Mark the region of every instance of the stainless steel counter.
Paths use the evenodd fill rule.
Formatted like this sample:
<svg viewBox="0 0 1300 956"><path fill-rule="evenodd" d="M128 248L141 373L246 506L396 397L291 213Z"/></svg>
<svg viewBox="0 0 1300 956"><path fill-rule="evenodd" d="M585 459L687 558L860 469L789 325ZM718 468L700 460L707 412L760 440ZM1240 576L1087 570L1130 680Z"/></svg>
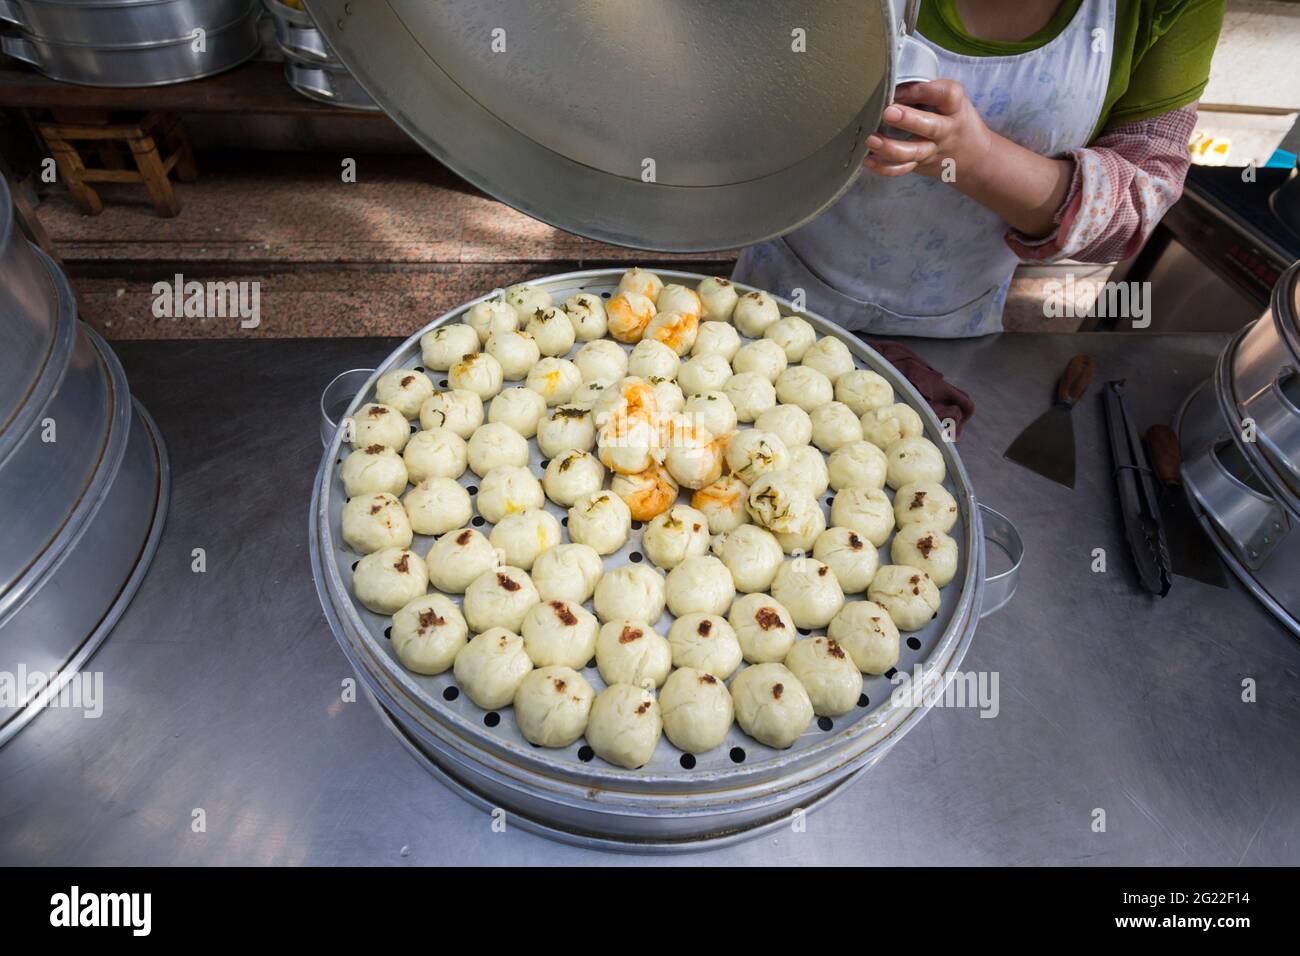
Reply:
<svg viewBox="0 0 1300 956"><path fill-rule="evenodd" d="M1096 389L1076 412L1080 485L1073 493L1002 461L1001 451L1047 404L1054 379L1070 355L1086 349L1099 361L1098 381L1126 376L1138 422L1166 421L1193 385L1208 375L1224 337L1133 333L1085 336L1008 335L976 341L911 343L975 399L979 411L961 439L961 451L981 500L1016 520L1029 551L1014 603L981 624L963 669L999 674L999 714L984 720L975 709L935 709L864 779L806 821L806 827L677 861L693 864L859 864L910 863L1295 864L1300 860L1300 647L1235 581L1227 592L1182 579L1163 602L1136 592L1118 524ZM308 566L306 510L320 453L315 406L320 389L338 370L375 363L393 347L383 340L309 342L117 343L136 395L154 412L173 454L173 503L160 550L142 590L90 667L103 673L104 710L97 720L71 710L48 710L0 752L0 863L223 864L672 863L670 859L598 854L561 846L510 827L495 833L489 818L439 786L401 749L365 701L345 702L341 695L351 675L320 613ZM1095 548L1107 551L1108 573L1091 571ZM1257 703L1241 700L1247 677L1255 681ZM1105 832L1094 832L1097 808L1105 811ZM207 571L191 570L201 547Z"/></svg>

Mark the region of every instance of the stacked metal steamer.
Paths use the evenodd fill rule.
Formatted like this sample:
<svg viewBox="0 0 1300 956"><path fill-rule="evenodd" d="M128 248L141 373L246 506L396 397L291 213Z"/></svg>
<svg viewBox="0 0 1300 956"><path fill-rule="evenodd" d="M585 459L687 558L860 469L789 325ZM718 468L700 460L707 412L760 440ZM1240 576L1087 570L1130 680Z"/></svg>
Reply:
<svg viewBox="0 0 1300 956"><path fill-rule="evenodd" d="M307 98L345 108L377 112L379 108L333 52L307 11L296 5L276 0L262 0L274 23L278 46L285 60L285 78L293 89Z"/></svg>
<svg viewBox="0 0 1300 956"><path fill-rule="evenodd" d="M1300 637L1300 262L1285 272L1275 287L1269 313L1237 334L1220 356L1214 376L1193 392L1180 410L1177 423L1183 459L1182 479L1201 521L1222 557L1241 581L1290 630Z"/></svg>
<svg viewBox="0 0 1300 956"><path fill-rule="evenodd" d="M257 0L0 0L0 25L7 23L18 30L0 38L0 49L54 79L87 85L113 87L142 87L182 82L215 74L238 65L253 56L261 45L257 25L262 12Z"/></svg>
<svg viewBox="0 0 1300 956"><path fill-rule="evenodd" d="M978 503L954 443L945 440L938 418L911 384L881 356L849 332L810 312L799 313L822 336L837 336L853 354L856 366L879 372L922 419L926 434L944 454L948 487L958 505L960 518L949 533L962 545L958 576L942 591L939 612L921 631L911 632L896 668L909 676L922 666L930 693L898 694L891 675L866 676L858 706L846 715L813 723L788 750L771 749L732 727L723 745L688 761L664 739L642 769L624 770L594 757L590 747L537 748L520 733L512 708L485 712L457 690L453 672L424 677L403 668L388 636L390 618L372 613L354 600L351 573L359 557L341 540L341 512L347 496L339 474L347 437L338 422L374 397L377 377L394 368L423 368L419 338L427 330L461 320L477 299L444 315L412 336L367 377L341 416L333 417L332 387L322 399L325 448L313 491L310 536L313 571L323 610L337 640L385 722L431 774L472 803L489 812L507 811L511 824L566 842L612 849L665 852L712 846L788 825L793 810L809 811L840 793L874 765L925 715L961 664L980 619L1002 607L1012 596L1024 547L1008 519ZM608 298L617 289L621 269L569 273L529 282L559 302L580 291ZM627 544L605 559L607 568L641 560L643 531L634 526ZM990 574L986 557L991 545L1011 556L1010 570ZM658 269L661 279L695 286L703 275ZM606 686L593 667L583 674L598 690ZM532 469L542 472L541 452L533 447ZM546 507L560 520L566 512L548 500ZM791 303L777 298L783 314L795 314ZM426 542L416 539L416 552L427 551ZM353 384L362 371L343 373ZM460 481L477 483L471 471Z"/></svg>
<svg viewBox="0 0 1300 956"><path fill-rule="evenodd" d="M164 446L150 417L131 399L122 367L108 346L90 327L78 321L74 293L57 265L18 232L7 186L0 177L0 416L0 653L0 670L17 688L17 699L0 698L0 745L9 739L74 675L105 638L137 589L157 545L168 501L169 471Z"/></svg>

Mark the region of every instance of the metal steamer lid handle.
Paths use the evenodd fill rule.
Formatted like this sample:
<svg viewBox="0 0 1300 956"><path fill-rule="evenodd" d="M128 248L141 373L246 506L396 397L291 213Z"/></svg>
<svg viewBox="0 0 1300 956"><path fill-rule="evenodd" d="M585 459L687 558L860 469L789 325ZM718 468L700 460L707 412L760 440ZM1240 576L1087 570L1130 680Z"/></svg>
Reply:
<svg viewBox="0 0 1300 956"><path fill-rule="evenodd" d="M1013 598L1017 587L1018 576L1024 557L1024 543L1016 527L1006 516L984 505L978 504L984 541L997 545L1007 554L1011 561L1011 567L997 574L986 577L978 615L983 618L1001 609Z"/></svg>
<svg viewBox="0 0 1300 956"><path fill-rule="evenodd" d="M939 67L937 55L930 47L916 39L914 35L919 12L920 0L907 0L901 21L896 46L895 87L907 83L938 79Z"/></svg>

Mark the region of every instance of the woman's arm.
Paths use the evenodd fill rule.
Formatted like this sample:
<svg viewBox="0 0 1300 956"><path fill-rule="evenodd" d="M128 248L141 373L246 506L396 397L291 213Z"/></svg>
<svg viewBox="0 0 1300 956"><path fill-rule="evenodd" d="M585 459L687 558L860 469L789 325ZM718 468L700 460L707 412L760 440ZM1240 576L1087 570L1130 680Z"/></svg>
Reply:
<svg viewBox="0 0 1300 956"><path fill-rule="evenodd" d="M1198 115L1194 104L1152 118L1108 128L1091 146L1072 153L1076 169L1069 194L1057 215L1055 231L1041 239L1012 230L1005 237L1010 248L1023 259L1047 261L1066 257L1088 262L1115 262L1135 254L1160 220L1181 195L1190 162L1187 147Z"/></svg>
<svg viewBox="0 0 1300 956"><path fill-rule="evenodd" d="M1195 106L1189 106L1149 119L1108 129L1093 145L1060 158L1042 157L988 130L961 87L956 81L934 81L901 88L896 103L885 111L885 122L920 138L904 141L875 135L869 139L868 169L890 177L914 171L942 179L1001 215L1012 227L1005 240L1021 258L1043 260L1067 257L1096 262L1116 261L1133 253L1180 194L1189 163L1186 148L1196 118ZM936 112L921 111L910 104L930 105Z"/></svg>

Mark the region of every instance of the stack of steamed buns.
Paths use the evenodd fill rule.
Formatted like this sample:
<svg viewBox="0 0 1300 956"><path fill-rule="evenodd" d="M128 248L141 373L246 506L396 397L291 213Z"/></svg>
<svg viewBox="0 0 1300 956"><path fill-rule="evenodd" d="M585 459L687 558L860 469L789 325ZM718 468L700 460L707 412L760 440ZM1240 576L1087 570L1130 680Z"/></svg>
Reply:
<svg viewBox="0 0 1300 956"><path fill-rule="evenodd" d="M940 450L924 436L921 419L878 373L858 368L842 340L818 336L805 318L782 314L772 296L707 277L694 290L635 267L624 274L612 298L582 292L557 305L543 289L518 285L421 337L423 368L446 377L441 391L421 369L394 369L377 379L375 402L361 406L348 424L352 450L339 467L347 497L340 528L345 546L361 555L351 581L357 601L376 614L391 615L392 648L406 669L429 676L451 669L461 689L482 709L514 706L519 731L536 746L568 747L582 737L603 760L628 769L647 764L662 735L688 754L721 746L733 723L769 748L788 748L817 716L840 716L859 704L863 674L884 674L899 661L899 632L920 630L933 618L958 567L958 543L948 534L959 516ZM593 658L605 688L597 691L580 672ZM637 529L642 551L614 558ZM534 442L544 463L539 476L530 466ZM416 534L433 540L422 555L412 547ZM820 499L834 489L828 524ZM892 537L887 565L877 553Z"/></svg>

